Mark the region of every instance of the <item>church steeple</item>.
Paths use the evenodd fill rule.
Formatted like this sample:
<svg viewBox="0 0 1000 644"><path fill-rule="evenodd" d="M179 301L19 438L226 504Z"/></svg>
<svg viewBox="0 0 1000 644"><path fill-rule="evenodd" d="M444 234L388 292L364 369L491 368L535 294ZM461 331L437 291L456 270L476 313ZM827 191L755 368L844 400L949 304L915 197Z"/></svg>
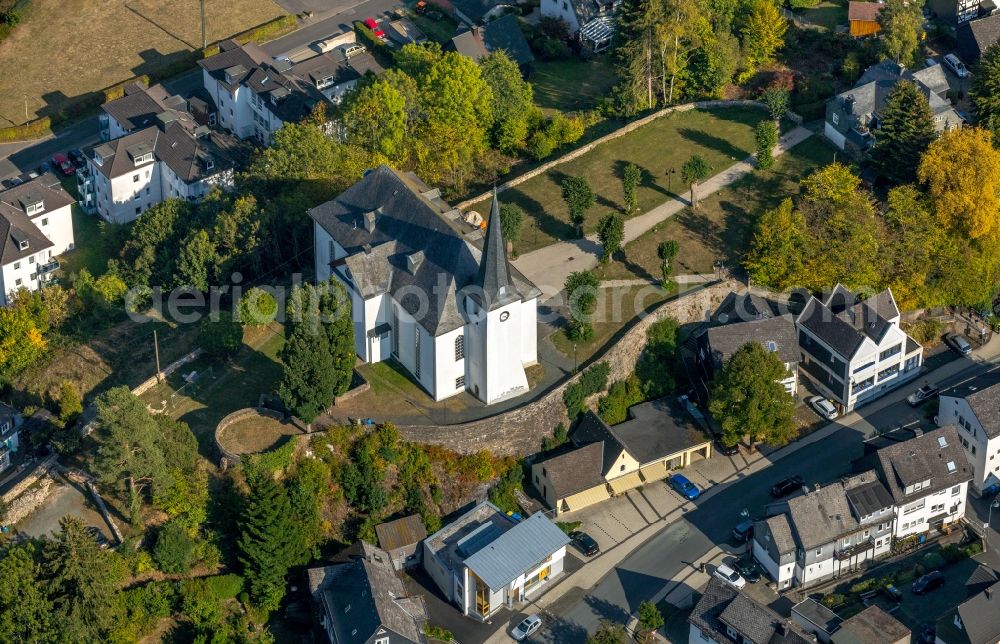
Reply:
<svg viewBox="0 0 1000 644"><path fill-rule="evenodd" d="M482 288L490 311L521 297L512 280L506 254L506 244L502 229L499 202L495 189L484 241L476 284Z"/></svg>

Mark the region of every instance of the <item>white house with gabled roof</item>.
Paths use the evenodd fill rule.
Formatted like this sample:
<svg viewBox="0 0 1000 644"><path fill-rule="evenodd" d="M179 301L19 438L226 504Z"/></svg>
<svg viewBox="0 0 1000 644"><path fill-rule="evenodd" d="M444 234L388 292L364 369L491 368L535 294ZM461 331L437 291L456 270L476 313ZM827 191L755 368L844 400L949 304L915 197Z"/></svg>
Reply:
<svg viewBox="0 0 1000 644"><path fill-rule="evenodd" d="M954 387L941 391L937 421L940 426L953 425L958 429L958 436L973 471L971 485L974 494L981 495L986 490L1000 488L1000 368L993 368L988 372Z"/></svg>

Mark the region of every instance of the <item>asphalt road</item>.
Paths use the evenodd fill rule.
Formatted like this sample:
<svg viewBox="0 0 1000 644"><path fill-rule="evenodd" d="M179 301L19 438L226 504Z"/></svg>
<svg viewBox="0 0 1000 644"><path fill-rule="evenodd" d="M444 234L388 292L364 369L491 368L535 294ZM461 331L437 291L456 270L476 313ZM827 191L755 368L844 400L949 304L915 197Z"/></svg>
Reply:
<svg viewBox="0 0 1000 644"><path fill-rule="evenodd" d="M673 579L682 579L695 571L695 564L717 545L732 552L737 551L729 536L731 528L739 521L739 512L746 507L752 516L761 516L763 506L772 500L768 492L775 481L799 473L809 485L837 479L851 470L851 461L863 455L863 440L873 434L875 429L889 429L921 419L920 413L908 406L903 398L924 379L920 379L887 396L884 402L878 401L860 411L861 418L848 426L844 426L827 437L775 461L771 467L752 475L700 503L643 545L606 576L590 591L583 595L570 593L551 606L549 611L555 617L535 639L550 642L578 642L599 626L600 621L605 619L623 623L637 610L640 602L654 595ZM986 371L991 365L971 362L954 378L940 380L938 384L945 387Z"/></svg>

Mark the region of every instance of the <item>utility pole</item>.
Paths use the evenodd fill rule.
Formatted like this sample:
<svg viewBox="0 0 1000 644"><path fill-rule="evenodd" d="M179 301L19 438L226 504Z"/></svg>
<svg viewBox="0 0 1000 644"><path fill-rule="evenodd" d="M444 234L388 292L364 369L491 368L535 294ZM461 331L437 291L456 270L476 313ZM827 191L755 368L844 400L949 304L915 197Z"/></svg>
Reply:
<svg viewBox="0 0 1000 644"><path fill-rule="evenodd" d="M205 7L205 0L200 0L201 31L201 39L202 43L201 46L203 50L207 47L206 34Z"/></svg>
<svg viewBox="0 0 1000 644"><path fill-rule="evenodd" d="M153 332L154 340L154 351L156 366L156 376L157 382L161 382L162 378L160 367L160 363L158 347L157 331L154 328Z"/></svg>

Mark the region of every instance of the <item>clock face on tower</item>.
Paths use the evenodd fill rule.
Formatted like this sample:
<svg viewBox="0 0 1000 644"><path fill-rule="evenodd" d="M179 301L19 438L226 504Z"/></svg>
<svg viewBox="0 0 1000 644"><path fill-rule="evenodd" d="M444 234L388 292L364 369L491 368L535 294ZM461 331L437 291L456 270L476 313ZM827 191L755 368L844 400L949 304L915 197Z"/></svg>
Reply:
<svg viewBox="0 0 1000 644"><path fill-rule="evenodd" d="M510 315L508 311L505 311L500 314L499 319L501 322L505 321L509 318L509 314Z"/></svg>

